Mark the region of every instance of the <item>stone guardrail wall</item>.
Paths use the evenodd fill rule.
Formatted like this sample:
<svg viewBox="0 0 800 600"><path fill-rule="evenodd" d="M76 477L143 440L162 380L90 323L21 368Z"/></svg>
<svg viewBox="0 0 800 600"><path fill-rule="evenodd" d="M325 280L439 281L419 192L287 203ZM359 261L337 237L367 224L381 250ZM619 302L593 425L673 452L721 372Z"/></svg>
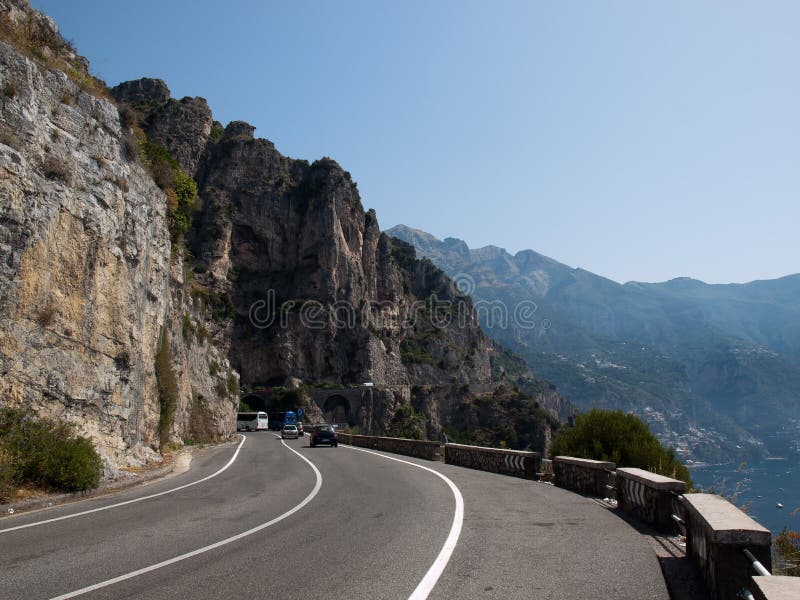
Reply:
<svg viewBox="0 0 800 600"><path fill-rule="evenodd" d="M681 494L686 491L686 483L682 481L656 474L636 468L616 468L616 488L618 504L621 509L662 531L669 533L678 533L678 524L672 519L674 494Z"/></svg>
<svg viewBox="0 0 800 600"><path fill-rule="evenodd" d="M449 443L445 447L445 462L448 464L497 473L533 479L540 473L541 456L538 452L521 451L473 446Z"/></svg>
<svg viewBox="0 0 800 600"><path fill-rule="evenodd" d="M340 442L350 445L395 453L435 461L441 460L441 444L437 441L414 440L410 439L359 435L343 433L338 433Z"/></svg>
<svg viewBox="0 0 800 600"><path fill-rule="evenodd" d="M800 577L786 576L753 576L753 585L749 588L756 600L791 600L800 598Z"/></svg>
<svg viewBox="0 0 800 600"><path fill-rule="evenodd" d="M615 468L614 463L560 456L553 460L557 486L588 494L603 497L609 496L608 482L613 481L620 508L663 531L672 532L678 523L672 517L673 513L682 520L687 539L687 557L699 567L711 600L727 600L737 598L743 589L750 589L757 600L784 600L800 598L800 578L754 576L753 564L744 553L745 548L767 569L771 570L771 533L727 500L714 494L684 493L687 486L684 482L633 468Z"/></svg>
<svg viewBox="0 0 800 600"><path fill-rule="evenodd" d="M687 540L687 556L698 565L712 600L725 600L736 597L742 588L751 587L752 564L742 550L748 549L764 567L771 571L771 533L738 508L720 496L702 493L690 493L683 496L684 518Z"/></svg>
<svg viewBox="0 0 800 600"><path fill-rule="evenodd" d="M749 588L757 600L786 600L800 597L800 577L753 577L753 566L742 550L748 549L767 569L771 569L771 533L724 498L711 494L694 493L686 494L683 482L638 469L626 468L615 469L615 463L559 456L548 465L538 453L452 444L445 444L445 463L464 467L529 478L534 478L548 471L551 466L560 487L605 498L616 490L620 508L662 530L671 530L674 522L672 515L677 511L686 529L688 558L700 567L711 600L735 599L743 588ZM441 460L441 445L437 442L338 433L342 443L433 460ZM608 490L610 481L614 481L615 490Z"/></svg>
<svg viewBox="0 0 800 600"><path fill-rule="evenodd" d="M594 495L600 497L608 497L610 491L607 487L609 480L608 470L615 470L616 463L562 456L556 456L553 460L553 467L557 485L580 493Z"/></svg>

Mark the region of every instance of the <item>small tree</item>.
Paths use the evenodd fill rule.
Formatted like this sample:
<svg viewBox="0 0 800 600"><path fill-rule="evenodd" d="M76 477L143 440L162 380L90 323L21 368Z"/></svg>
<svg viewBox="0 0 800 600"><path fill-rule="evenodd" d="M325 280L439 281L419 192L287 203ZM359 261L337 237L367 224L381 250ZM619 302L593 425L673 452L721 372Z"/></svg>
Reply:
<svg viewBox="0 0 800 600"><path fill-rule="evenodd" d="M637 416L619 411L593 409L587 413L577 415L575 428L561 428L553 441L551 455L563 455L614 462L621 467L636 467L684 481L691 487L691 480L688 469L678 461L674 449L666 449Z"/></svg>
<svg viewBox="0 0 800 600"><path fill-rule="evenodd" d="M800 533L788 530L784 527L780 534L776 536L773 543L776 561L775 561L777 574L800 577Z"/></svg>

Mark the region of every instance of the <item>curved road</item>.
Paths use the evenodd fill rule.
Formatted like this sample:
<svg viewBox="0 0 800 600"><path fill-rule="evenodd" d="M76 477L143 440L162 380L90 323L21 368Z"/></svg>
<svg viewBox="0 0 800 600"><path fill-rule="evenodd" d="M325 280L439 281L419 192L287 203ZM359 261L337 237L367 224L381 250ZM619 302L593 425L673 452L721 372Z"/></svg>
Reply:
<svg viewBox="0 0 800 600"><path fill-rule="evenodd" d="M104 497L0 519L0 596L3 600L65 597L122 599L313 598L381 599L414 598L456 599L491 598L668 600L668 594L656 557L647 540L620 519L588 499L557 488L520 479L343 446L308 448L308 437L284 442L267 433L248 434L233 462L238 443L195 452L190 471L151 484ZM449 478L463 498L463 520L454 517L457 493L431 469ZM149 497L212 475L207 481L154 497ZM113 507L56 521L49 520L109 506ZM424 578L435 586L416 590ZM443 551L449 538L456 545ZM139 497L144 500L116 506Z"/></svg>

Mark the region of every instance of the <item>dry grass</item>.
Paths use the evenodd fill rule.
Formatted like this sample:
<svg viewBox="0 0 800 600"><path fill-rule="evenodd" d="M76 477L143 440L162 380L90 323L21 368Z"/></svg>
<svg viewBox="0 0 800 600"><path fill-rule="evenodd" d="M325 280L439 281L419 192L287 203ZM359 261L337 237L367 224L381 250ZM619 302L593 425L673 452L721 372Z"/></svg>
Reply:
<svg viewBox="0 0 800 600"><path fill-rule="evenodd" d="M108 165L108 160L107 162L106 158L101 155L97 154L94 154L90 157L99 165L97 166L101 169L106 169Z"/></svg>
<svg viewBox="0 0 800 600"><path fill-rule="evenodd" d="M42 166L44 175L49 179L61 181L65 183L70 183L72 179L72 172L70 167L63 161L57 157L49 154L44 160Z"/></svg>
<svg viewBox="0 0 800 600"><path fill-rule="evenodd" d="M77 60L74 45L69 41L63 39L59 33L51 29L45 21L34 16L29 16L26 21L20 24L14 24L7 13L0 17L0 38L13 46L20 52L47 69L63 71L84 91L98 97L114 101L104 82L84 71Z"/></svg>
<svg viewBox="0 0 800 600"><path fill-rule="evenodd" d="M17 93L17 88L15 83L7 80L3 86L2 91L3 96L10 99L15 97Z"/></svg>
<svg viewBox="0 0 800 600"><path fill-rule="evenodd" d="M15 149L16 150L20 150L23 145L22 139L19 136L14 130L7 128L4 124L0 124L0 143Z"/></svg>
<svg viewBox="0 0 800 600"><path fill-rule="evenodd" d="M57 308L54 303L51 302L37 311L34 316L36 322L43 328L48 328L54 323L57 315Z"/></svg>
<svg viewBox="0 0 800 600"><path fill-rule="evenodd" d="M114 175L106 179L116 186L123 192L129 192L129 184L127 178L120 176Z"/></svg>

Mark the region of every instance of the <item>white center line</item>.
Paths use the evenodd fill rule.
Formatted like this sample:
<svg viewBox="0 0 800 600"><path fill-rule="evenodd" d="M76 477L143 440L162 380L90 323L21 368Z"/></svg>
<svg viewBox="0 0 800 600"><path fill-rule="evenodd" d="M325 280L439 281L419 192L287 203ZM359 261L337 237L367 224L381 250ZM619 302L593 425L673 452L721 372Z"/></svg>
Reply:
<svg viewBox="0 0 800 600"><path fill-rule="evenodd" d="M217 476L229 468L236 459L246 439L244 435L230 460L224 466L214 473L196 481L192 482L161 492L113 504L68 515L57 517L22 525L0 529L0 534L22 529L28 528L73 518L111 509L158 497L184 489L207 481Z"/></svg>
<svg viewBox="0 0 800 600"><path fill-rule="evenodd" d="M451 490L455 499L455 508L452 525L448 536L436 559L410 596L408 600L424 600L429 596L447 565L457 544L463 524L464 506L463 498L459 489L449 478L435 470L412 462L396 458L366 449L345 445L345 448L371 454L419 468L434 474L445 482Z"/></svg>
<svg viewBox="0 0 800 600"><path fill-rule="evenodd" d="M213 550L252 535L285 519L303 508L318 494L322 484L322 476L316 466L308 459L281 440L283 445L298 456L308 464L314 472L316 477L316 483L310 494L301 502L290 510L271 520L255 527L233 536L175 557L128 573L123 575L52 598L51 600L64 600L78 596L139 576Z"/></svg>

